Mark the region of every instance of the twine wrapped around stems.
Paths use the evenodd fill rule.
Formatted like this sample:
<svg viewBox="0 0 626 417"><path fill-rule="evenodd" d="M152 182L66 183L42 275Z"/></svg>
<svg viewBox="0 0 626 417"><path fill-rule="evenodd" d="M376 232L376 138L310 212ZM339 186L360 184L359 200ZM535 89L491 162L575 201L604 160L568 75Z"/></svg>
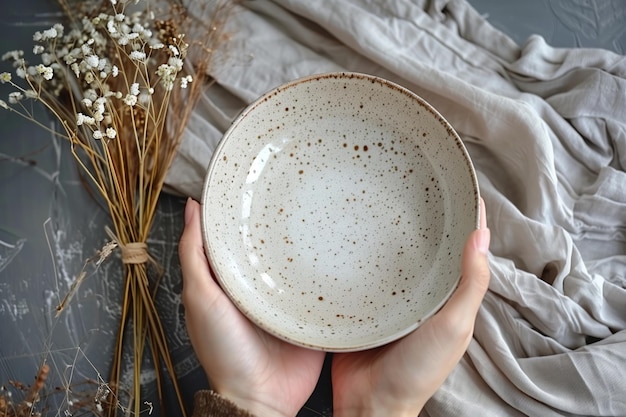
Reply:
<svg viewBox="0 0 626 417"><path fill-rule="evenodd" d="M121 250L121 259L123 264L141 264L149 262L156 264L156 261L149 255L148 246L145 242L132 242L124 244L120 242L120 241L110 228L106 225L105 230L107 234Z"/></svg>
<svg viewBox="0 0 626 417"><path fill-rule="evenodd" d="M122 262L125 264L140 264L148 262L150 258L147 249L147 244L140 242L133 242L125 245L119 245L121 250Z"/></svg>

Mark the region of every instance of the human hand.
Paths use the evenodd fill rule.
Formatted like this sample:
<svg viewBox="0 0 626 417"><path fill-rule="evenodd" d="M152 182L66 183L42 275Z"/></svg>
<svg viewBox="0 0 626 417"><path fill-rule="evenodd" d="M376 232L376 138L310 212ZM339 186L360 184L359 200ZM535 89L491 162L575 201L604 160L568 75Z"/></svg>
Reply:
<svg viewBox="0 0 626 417"><path fill-rule="evenodd" d="M462 257L462 277L456 291L442 309L411 334L396 342L377 349L360 352L335 354L332 363L332 378L334 413L335 417L356 416L417 416L426 402L441 385L462 357L472 338L475 319L490 280L490 274L487 256L490 234L487 228L484 204L481 198L480 229L471 233L466 242Z"/></svg>
<svg viewBox="0 0 626 417"><path fill-rule="evenodd" d="M204 251L201 233L200 204L190 199L185 207L185 226L179 245L179 254L183 277L182 297L185 308L187 330L196 353L208 377L211 388L240 407L257 416L295 416L311 394L318 380L324 358L324 353L303 348L284 342L264 332L245 318L225 294L214 280Z"/></svg>

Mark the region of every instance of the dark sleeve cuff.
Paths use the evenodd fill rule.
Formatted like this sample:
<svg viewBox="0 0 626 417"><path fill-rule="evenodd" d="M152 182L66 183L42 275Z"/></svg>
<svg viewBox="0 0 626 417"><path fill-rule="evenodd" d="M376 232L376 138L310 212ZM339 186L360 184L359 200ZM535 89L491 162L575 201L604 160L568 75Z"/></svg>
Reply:
<svg viewBox="0 0 626 417"><path fill-rule="evenodd" d="M194 408L192 417L255 417L255 416L237 406L237 405L213 391L209 390L199 390L194 396Z"/></svg>

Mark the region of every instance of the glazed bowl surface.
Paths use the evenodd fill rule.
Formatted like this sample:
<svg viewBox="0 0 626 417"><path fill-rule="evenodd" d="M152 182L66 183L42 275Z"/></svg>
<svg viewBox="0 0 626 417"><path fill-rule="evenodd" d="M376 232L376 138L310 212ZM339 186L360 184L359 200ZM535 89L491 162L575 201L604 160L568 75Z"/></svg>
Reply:
<svg viewBox="0 0 626 417"><path fill-rule="evenodd" d="M203 235L207 256L221 286L242 313L267 332L294 344L327 351L355 351L381 346L412 332L447 301L460 280L461 253L468 234L479 225L479 190L473 166L462 141L446 120L428 103L405 88L377 77L354 73L330 73L300 79L271 90L244 110L225 134L213 156L206 177L202 200Z"/></svg>

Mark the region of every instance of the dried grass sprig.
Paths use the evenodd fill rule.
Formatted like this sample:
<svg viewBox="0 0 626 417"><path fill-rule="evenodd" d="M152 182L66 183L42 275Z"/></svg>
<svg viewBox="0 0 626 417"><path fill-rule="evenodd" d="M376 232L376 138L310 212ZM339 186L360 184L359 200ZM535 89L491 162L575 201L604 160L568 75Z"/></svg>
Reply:
<svg viewBox="0 0 626 417"><path fill-rule="evenodd" d="M146 351L150 350L160 394L164 378L160 369L165 368L173 384L182 414L185 413L165 335L154 300L161 274L157 263L149 255L147 242L167 172L175 156L187 122L202 91L207 85L209 71L217 49L224 40L222 29L233 4L227 0L219 0L203 5L211 8L209 22L205 23L193 18L178 0L163 1L161 10L147 2L137 5L126 0L88 1L73 2L58 0L67 17L68 30L60 22L47 30L35 33L33 53L41 58L41 64L29 66L22 51L9 51L2 58L13 63L17 82L8 72L0 74L0 82L12 84L16 90L10 94L8 102L0 99L0 107L10 110L48 130L47 126L36 120L27 99L42 103L63 128L52 133L68 139L73 154L89 184L101 198L111 217L112 239L120 250L124 269L124 286L120 322L111 370L109 414L114 416L120 408L139 415L143 404L140 397L141 367ZM122 357L127 336L130 332L133 361L133 386L127 389L131 398L128 407L119 403ZM72 297L59 304L61 312Z"/></svg>
<svg viewBox="0 0 626 417"><path fill-rule="evenodd" d="M24 398L17 403L14 403L10 395L6 395L7 390L4 386L0 391L0 417L36 417L42 414L35 409L36 404L40 401L40 392L44 389L48 376L50 370L48 364L43 364L39 369L35 378L35 382L31 385L26 385L18 381L9 381L10 384L19 390L25 392Z"/></svg>

